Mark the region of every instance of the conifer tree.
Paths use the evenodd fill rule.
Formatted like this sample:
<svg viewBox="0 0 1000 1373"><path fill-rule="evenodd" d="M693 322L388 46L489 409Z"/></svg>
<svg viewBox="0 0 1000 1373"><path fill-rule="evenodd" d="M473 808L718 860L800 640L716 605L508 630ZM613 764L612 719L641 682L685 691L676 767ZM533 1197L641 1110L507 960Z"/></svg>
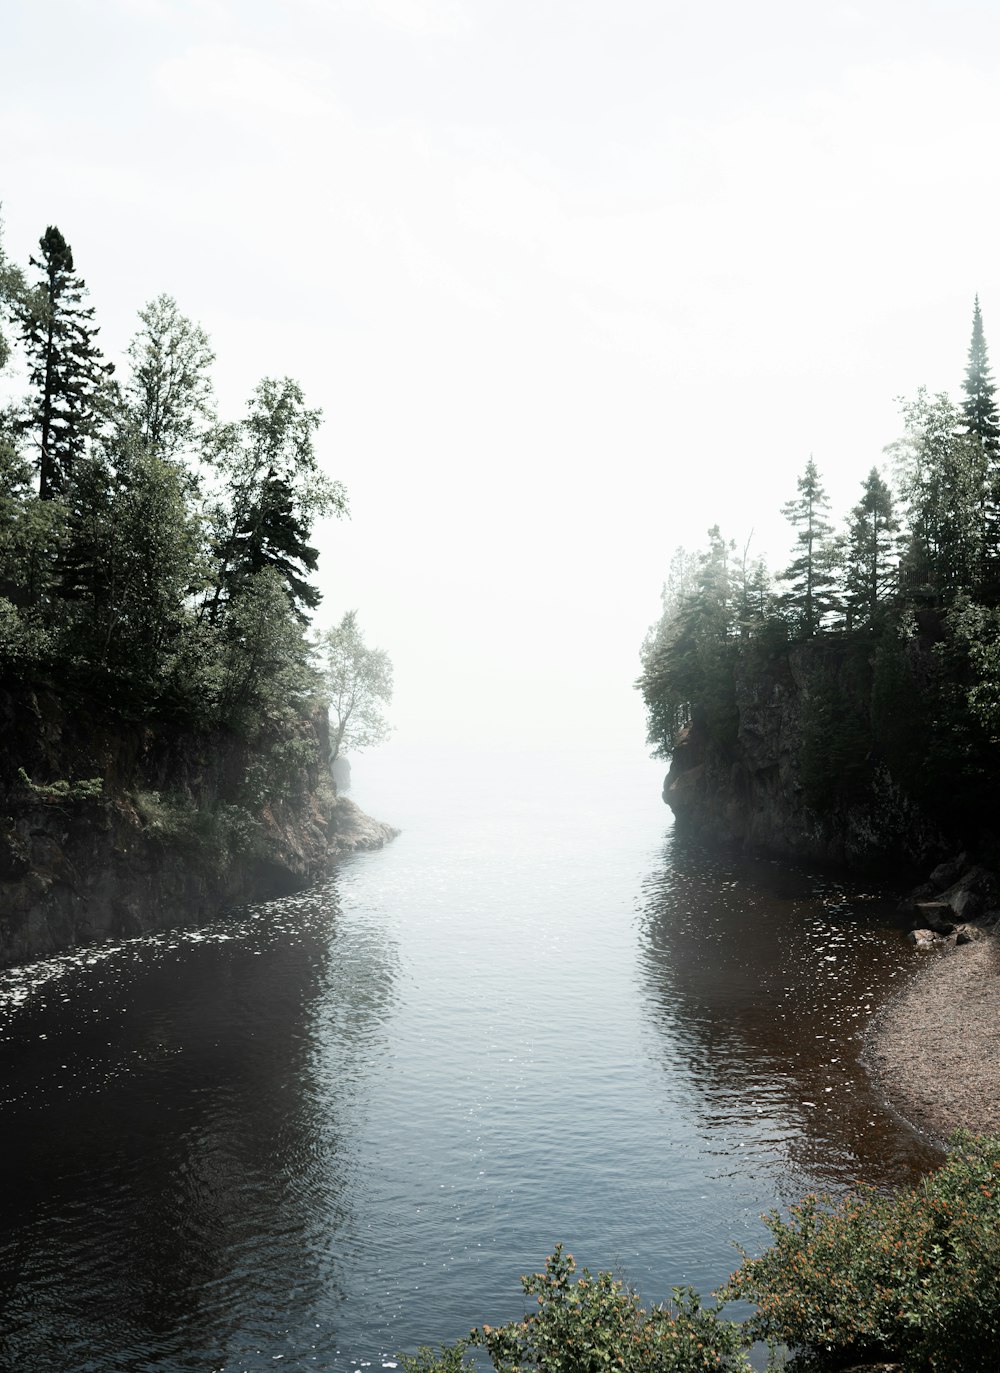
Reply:
<svg viewBox="0 0 1000 1373"><path fill-rule="evenodd" d="M900 526L894 512L891 492L876 467L872 467L863 487L862 499L852 511L847 537L844 576L847 627L875 627L881 610L895 583L896 571L896 535Z"/></svg>
<svg viewBox="0 0 1000 1373"><path fill-rule="evenodd" d="M19 311L22 333L30 365L30 382L35 392L29 401L28 427L36 432L39 454L39 493L42 499L51 499L62 491L95 426L95 414L100 391L114 367L104 362L95 342L99 330L92 324L94 309L83 304L87 292L83 279L75 274L72 250L56 226L49 226L40 240L41 257L29 260L42 274L34 290L29 293Z"/></svg>
<svg viewBox="0 0 1000 1373"><path fill-rule="evenodd" d="M346 514L347 500L343 485L328 478L320 469L312 441L320 422L320 412L306 408L301 388L291 378L262 380L251 397L243 423L219 429L215 463L225 478L227 491L214 510L215 581L201 612L212 624L222 618L227 603L238 598L245 586L267 568L276 572L285 586L290 601L301 619L306 618L301 606L313 609L321 597L305 578L316 568L317 551L307 543L315 517Z"/></svg>
<svg viewBox="0 0 1000 1373"><path fill-rule="evenodd" d="M973 327L963 388L965 399L961 404L966 433L978 436L985 452L990 459L995 459L1000 452L1000 414L995 397L996 388L988 358L978 294L974 303Z"/></svg>
<svg viewBox="0 0 1000 1373"><path fill-rule="evenodd" d="M837 549L832 537L832 527L826 515L830 503L811 455L802 476L797 479L798 497L782 506L782 513L797 530L798 554L778 579L790 584L790 588L781 598L781 604L791 615L798 633L803 637L811 637L818 631L825 616L836 610L839 604L836 592L836 567Z"/></svg>

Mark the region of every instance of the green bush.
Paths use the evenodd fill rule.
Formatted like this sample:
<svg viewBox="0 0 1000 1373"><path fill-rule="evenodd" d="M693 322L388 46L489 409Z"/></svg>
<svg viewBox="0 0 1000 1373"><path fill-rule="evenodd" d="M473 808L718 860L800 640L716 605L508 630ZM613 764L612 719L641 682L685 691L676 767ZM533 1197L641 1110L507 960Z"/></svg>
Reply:
<svg viewBox="0 0 1000 1373"><path fill-rule="evenodd" d="M192 798L182 794L161 793L157 791L142 791L135 794L135 806L146 832L166 845L179 847L219 865L231 856L252 852L259 838L259 824L249 812L241 806L219 802L199 804Z"/></svg>
<svg viewBox="0 0 1000 1373"><path fill-rule="evenodd" d="M829 1362L886 1356L901 1360L905 1369L949 1373L974 1373L995 1368L1000 1338L1000 1141L957 1134L945 1164L912 1188L884 1195L866 1186L838 1201L811 1195L791 1209L786 1222L775 1213L765 1218L774 1242L759 1258L746 1260L725 1289L725 1298L744 1298L757 1304L759 1313L746 1324L746 1336L805 1348Z"/></svg>
<svg viewBox="0 0 1000 1373"><path fill-rule="evenodd" d="M535 1297L538 1309L499 1327L484 1325L472 1331L468 1339L439 1353L424 1348L415 1358L402 1358L407 1373L457 1373L465 1367L464 1353L471 1345L484 1347L496 1373L517 1373L524 1368L543 1373L610 1373L621 1368L633 1373L736 1373L750 1368L743 1353L740 1327L721 1318L716 1308L704 1308L691 1288L674 1288L672 1304L643 1309L635 1295L605 1270L593 1277L586 1268L579 1279L571 1281L577 1265L560 1245L547 1260L545 1271L521 1278L524 1295Z"/></svg>

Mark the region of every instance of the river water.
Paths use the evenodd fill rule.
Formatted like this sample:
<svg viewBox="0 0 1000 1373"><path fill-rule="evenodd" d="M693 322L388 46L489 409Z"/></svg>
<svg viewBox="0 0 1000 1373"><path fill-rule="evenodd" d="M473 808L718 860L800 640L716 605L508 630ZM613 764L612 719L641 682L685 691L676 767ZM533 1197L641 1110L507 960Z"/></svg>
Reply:
<svg viewBox="0 0 1000 1373"><path fill-rule="evenodd" d="M861 1036L872 1015L915 966L885 893L868 884L716 854L675 835L658 795L663 766L639 757L409 755L395 747L356 765L354 799L404 831L385 851L353 857L310 893L237 911L201 930L179 929L0 974L0 1097L5 1185L0 1196L0 1367L26 1373L89 1373L392 1368L397 1351L453 1339L484 1319L494 1324L524 1311L517 1275L537 1269L558 1240L592 1268L613 1266L651 1300L686 1282L708 1293L738 1264L735 1242L754 1252L767 1240L759 1215L815 1187L841 1189L858 1176L882 1184L909 1180L937 1157L882 1108L860 1063Z"/></svg>

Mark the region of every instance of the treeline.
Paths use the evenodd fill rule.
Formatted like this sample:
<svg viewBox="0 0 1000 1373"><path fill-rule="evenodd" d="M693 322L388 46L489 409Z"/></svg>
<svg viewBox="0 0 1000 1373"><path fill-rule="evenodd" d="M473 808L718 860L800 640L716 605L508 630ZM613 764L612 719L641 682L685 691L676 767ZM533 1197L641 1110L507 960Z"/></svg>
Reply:
<svg viewBox="0 0 1000 1373"><path fill-rule="evenodd" d="M321 597L312 581L319 555L310 540L317 519L347 510L346 493L320 468L315 445L321 414L307 405L298 383L286 377L260 380L239 419L222 419L216 411L212 380L214 355L206 333L163 294L140 310L124 368L118 372L103 356L84 280L60 229L49 226L24 271L0 253L0 378L9 399L0 413L0 685L46 685L68 698L138 720L157 718L201 731L221 727L250 736L309 712L321 682L305 629ZM28 378L26 395L13 395L14 358Z"/></svg>
<svg viewBox="0 0 1000 1373"><path fill-rule="evenodd" d="M803 718L802 783L816 809L863 796L879 768L931 809L959 820L980 812L1000 775L1000 416L977 297L961 403L923 390L903 407L903 434L887 451L888 472L872 467L845 522L835 525L819 469L810 457L783 512L795 531L794 557L777 575L712 528L706 550L675 553L663 592L663 613L644 641L639 683L647 709L650 742L658 756L669 756L681 729L696 720L721 750L736 744L738 680L763 671L796 645L812 645L804 652L816 669Z"/></svg>

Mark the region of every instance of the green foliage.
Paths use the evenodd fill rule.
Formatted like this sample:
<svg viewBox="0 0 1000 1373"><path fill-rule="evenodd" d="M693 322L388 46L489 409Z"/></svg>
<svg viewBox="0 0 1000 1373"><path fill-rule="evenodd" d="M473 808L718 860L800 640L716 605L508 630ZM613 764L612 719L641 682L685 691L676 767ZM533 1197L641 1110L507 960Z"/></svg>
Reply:
<svg viewBox="0 0 1000 1373"><path fill-rule="evenodd" d="M83 803L100 800L103 794L104 782L103 777L73 780L59 779L49 783L35 783L23 768L18 768L18 776L23 786L32 797L47 803Z"/></svg>
<svg viewBox="0 0 1000 1373"><path fill-rule="evenodd" d="M963 387L965 398L962 403L962 412L967 433L976 436L987 454L995 457L1000 451L1000 416L995 397L996 388L989 362L978 295L975 297L972 332Z"/></svg>
<svg viewBox="0 0 1000 1373"><path fill-rule="evenodd" d="M142 326L128 346L132 372L124 388L126 410L147 450L172 460L193 446L214 421L213 388L210 370L215 357L205 331L181 314L174 299L162 294L138 312Z"/></svg>
<svg viewBox="0 0 1000 1373"><path fill-rule="evenodd" d="M320 598L307 576L316 570L318 554L308 542L314 518L347 513L347 498L342 484L330 480L318 466L313 440L320 421L320 412L306 408L301 388L291 378L261 380L248 404L246 417L241 423L218 428L210 457L225 486L211 508L214 530L214 586L206 606L210 620L221 618L227 603L241 596L245 584L268 567L280 575L290 602L305 621L301 607L315 608Z"/></svg>
<svg viewBox="0 0 1000 1373"><path fill-rule="evenodd" d="M93 324L94 309L83 304L87 290L83 279L75 274L72 250L57 227L49 226L39 241L41 256L29 261L41 273L33 291L24 294L18 310L32 388L27 423L38 446L39 496L48 500L59 494L72 474L75 463L83 454L87 438L94 432L102 401L101 393L114 367L103 362L95 341L99 331Z"/></svg>
<svg viewBox="0 0 1000 1373"><path fill-rule="evenodd" d="M737 722L734 673L737 639L749 626L739 620L750 594L734 580L732 565L734 545L724 540L717 526L709 530L709 547L697 556L678 549L672 565L672 575L662 592L663 613L643 644L641 658L643 671L637 684L647 705L648 737L656 756L669 757L679 730L696 718L720 747L727 748L735 741Z"/></svg>
<svg viewBox="0 0 1000 1373"><path fill-rule="evenodd" d="M137 792L134 798L135 807L147 834L171 848L179 848L215 866L222 867L230 857L254 852L260 834L260 824L246 807L220 800L208 805L184 793L164 793L152 790Z"/></svg>
<svg viewBox="0 0 1000 1373"><path fill-rule="evenodd" d="M789 584L789 589L782 597L782 606L800 637L809 638L817 632L828 616L840 607L836 591L838 549L832 537L832 527L827 517L829 501L812 456L797 481L798 495L782 507L782 512L796 530L797 555L779 578Z"/></svg>
<svg viewBox="0 0 1000 1373"><path fill-rule="evenodd" d="M484 1347L496 1373L517 1373L528 1369L541 1373L610 1373L620 1369L635 1373L732 1373L748 1369L740 1327L722 1318L717 1307L705 1308L691 1288L674 1288L672 1303L644 1309L635 1294L606 1270L593 1275L586 1268L574 1282L575 1260L558 1245L546 1262L545 1271L520 1278L524 1294L535 1299L537 1308L520 1319L495 1327L485 1324L471 1331L469 1337L436 1357L426 1348L414 1359L403 1359L407 1373L460 1373L464 1352L470 1345Z"/></svg>
<svg viewBox="0 0 1000 1373"><path fill-rule="evenodd" d="M362 750L381 743L391 732L384 716L384 709L392 699L393 683L392 665L385 650L367 647L357 621L356 611L348 611L337 626L320 638L319 650L331 718L331 763L341 752Z"/></svg>
<svg viewBox="0 0 1000 1373"><path fill-rule="evenodd" d="M787 1222L775 1212L765 1218L773 1243L758 1259L747 1259L730 1281L725 1296L753 1301L759 1309L746 1328L750 1337L780 1341L827 1355L831 1363L890 1356L902 1360L904 1369L954 1373L993 1368L1000 1335L1000 1141L958 1135L944 1165L914 1187L885 1195L865 1186L841 1200L811 1195L792 1208Z"/></svg>
<svg viewBox="0 0 1000 1373"><path fill-rule="evenodd" d="M851 513L845 551L843 574L847 628L866 627L872 631L876 629L885 606L896 589L896 537L899 527L891 492L877 469L873 466L865 482L861 500Z"/></svg>

